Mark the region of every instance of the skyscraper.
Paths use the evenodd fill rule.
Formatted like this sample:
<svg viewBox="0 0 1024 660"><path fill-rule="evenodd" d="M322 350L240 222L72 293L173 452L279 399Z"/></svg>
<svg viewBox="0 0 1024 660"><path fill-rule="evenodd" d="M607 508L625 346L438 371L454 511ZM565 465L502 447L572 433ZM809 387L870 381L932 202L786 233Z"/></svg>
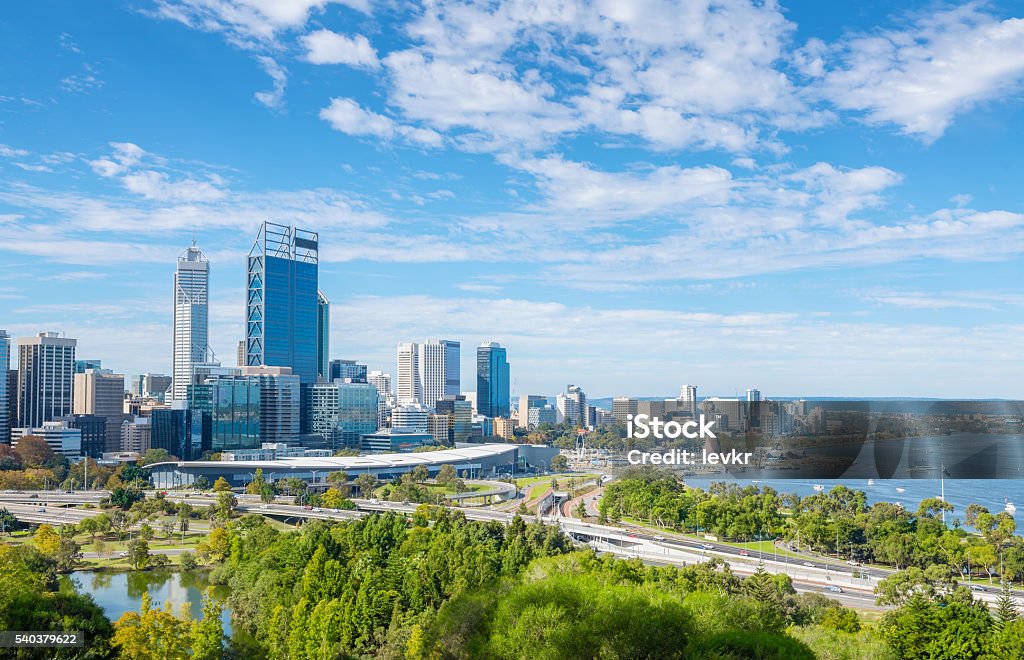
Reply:
<svg viewBox="0 0 1024 660"><path fill-rule="evenodd" d="M363 382L346 382L340 380L329 383L319 383L312 386L311 401L311 431L323 437L329 447L334 450L345 449L359 449L361 445L361 435L377 432L378 406L378 396L376 386Z"/></svg>
<svg viewBox="0 0 1024 660"><path fill-rule="evenodd" d="M452 340L430 340L419 346L419 363L418 367L420 383L421 401L428 408L435 408L436 402L448 395L454 396L459 394L461 389L460 368L460 343Z"/></svg>
<svg viewBox="0 0 1024 660"><path fill-rule="evenodd" d="M579 426L585 427L589 425L589 407L585 393L580 387L569 384L565 394L559 394L556 400L556 408L561 421Z"/></svg>
<svg viewBox="0 0 1024 660"><path fill-rule="evenodd" d="M109 370L99 370L90 368L81 373L74 375L74 398L73 411L75 415L94 415L104 417L106 421L105 451L116 452L120 449L122 423L126 417L123 412L125 388L123 374L115 374Z"/></svg>
<svg viewBox="0 0 1024 660"><path fill-rule="evenodd" d="M54 332L42 332L35 337L19 339L18 402L18 427L42 427L44 422L53 421L72 414L73 404L73 381L76 345L76 339L63 338Z"/></svg>
<svg viewBox="0 0 1024 660"><path fill-rule="evenodd" d="M680 399L685 405L685 409L690 411L692 417L697 418L697 386L693 385L682 385L680 393Z"/></svg>
<svg viewBox="0 0 1024 660"><path fill-rule="evenodd" d="M0 384L0 444L9 444L11 423L9 416L9 401L10 393L8 389L8 373L10 361L10 337L4 330L0 330L0 372L2 376Z"/></svg>
<svg viewBox="0 0 1024 660"><path fill-rule="evenodd" d="M246 322L246 366L266 366L289 367L303 385L315 383L319 372L318 351L318 233L269 222L264 222L248 257L247 313Z"/></svg>
<svg viewBox="0 0 1024 660"><path fill-rule="evenodd" d="M243 369L243 375L210 377L203 384L189 386L189 408L192 412L192 424L201 427L201 446L215 451L258 448L262 442L276 442L296 444L299 438L300 394L299 378L289 373L287 368L249 368Z"/></svg>
<svg viewBox="0 0 1024 660"><path fill-rule="evenodd" d="M208 350L208 306L209 262L199 247L194 244L179 255L174 278L174 323L172 384L172 400L184 400L191 382L191 364L205 362Z"/></svg>
<svg viewBox="0 0 1024 660"><path fill-rule="evenodd" d="M330 360L329 353L330 318L330 301L323 292L318 289L317 294L317 354L318 376L325 378L329 378L329 364Z"/></svg>
<svg viewBox="0 0 1024 660"><path fill-rule="evenodd" d="M397 376L396 393L398 405L404 405L422 402L421 380L419 372L419 345L413 342L405 342L398 345L397 352Z"/></svg>
<svg viewBox="0 0 1024 660"><path fill-rule="evenodd" d="M371 371L367 376L367 382L375 386L378 393L378 417L377 421L378 429L384 427L393 405L393 397L391 387L391 375L378 371Z"/></svg>
<svg viewBox="0 0 1024 660"><path fill-rule="evenodd" d="M510 373L506 350L497 343L491 342L480 346L477 350L477 409L480 415L488 417L508 417L510 413Z"/></svg>
<svg viewBox="0 0 1024 660"><path fill-rule="evenodd" d="M75 363L75 374L83 373L87 369L102 369L102 361L98 359L77 359Z"/></svg>
<svg viewBox="0 0 1024 660"><path fill-rule="evenodd" d="M328 381L333 381L338 379L347 380L354 382L367 382L367 365L358 363L353 360L336 359L329 362L329 370Z"/></svg>

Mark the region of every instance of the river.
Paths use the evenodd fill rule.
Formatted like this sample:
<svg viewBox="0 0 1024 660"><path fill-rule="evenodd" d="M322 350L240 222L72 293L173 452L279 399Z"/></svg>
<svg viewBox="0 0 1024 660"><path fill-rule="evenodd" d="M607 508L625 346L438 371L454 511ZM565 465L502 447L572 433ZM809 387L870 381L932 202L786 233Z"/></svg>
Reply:
<svg viewBox="0 0 1024 660"><path fill-rule="evenodd" d="M91 595L110 620L116 621L127 611L139 611L144 593L148 591L153 607L162 607L165 602L171 602L174 614L179 616L181 604L187 603L193 618L197 619L202 617L202 599L206 588L210 586L207 574L201 571L186 573L162 570L164 571L102 572L78 571L61 577L61 587L75 590L79 593ZM227 595L227 587L214 585L213 597L223 604ZM231 633L230 611L225 607L222 616L225 634L230 637Z"/></svg>

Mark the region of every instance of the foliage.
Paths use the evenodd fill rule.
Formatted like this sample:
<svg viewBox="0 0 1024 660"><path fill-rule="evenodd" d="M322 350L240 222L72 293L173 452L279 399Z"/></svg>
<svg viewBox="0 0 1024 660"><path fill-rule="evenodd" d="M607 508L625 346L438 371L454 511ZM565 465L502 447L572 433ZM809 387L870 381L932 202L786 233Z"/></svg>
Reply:
<svg viewBox="0 0 1024 660"><path fill-rule="evenodd" d="M222 476L215 481L213 486L213 490L217 492L231 492L231 487L228 481Z"/></svg>

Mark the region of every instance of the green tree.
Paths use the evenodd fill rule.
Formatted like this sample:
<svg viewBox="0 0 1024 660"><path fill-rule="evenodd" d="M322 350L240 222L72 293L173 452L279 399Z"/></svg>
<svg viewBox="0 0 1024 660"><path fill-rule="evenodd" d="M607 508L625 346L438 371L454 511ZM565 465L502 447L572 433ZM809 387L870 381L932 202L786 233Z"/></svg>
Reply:
<svg viewBox="0 0 1024 660"><path fill-rule="evenodd" d="M362 498L372 498L373 494L373 491L377 484L377 480L375 476L369 473L361 473L356 479L356 484Z"/></svg>
<svg viewBox="0 0 1024 660"><path fill-rule="evenodd" d="M222 476L215 481L213 488L214 492L230 492L231 488L230 483Z"/></svg>
<svg viewBox="0 0 1024 660"><path fill-rule="evenodd" d="M230 519L235 507L239 502L232 492L228 491L223 491L218 493L217 497L216 512L218 518L225 521Z"/></svg>
<svg viewBox="0 0 1024 660"><path fill-rule="evenodd" d="M446 464L440 467L436 479L437 483L447 487L457 478L457 475L454 466Z"/></svg>
<svg viewBox="0 0 1024 660"><path fill-rule="evenodd" d="M95 552L98 558L102 559L106 559L109 551L106 543L101 539L97 539L93 544L93 552Z"/></svg>
<svg viewBox="0 0 1024 660"><path fill-rule="evenodd" d="M54 556L56 563L57 570L63 572L69 572L73 570L82 557L81 547L71 536L62 536L59 540L58 548Z"/></svg>
<svg viewBox="0 0 1024 660"><path fill-rule="evenodd" d="M60 535L48 524L42 524L37 529L33 537L33 543L38 550L45 555L52 558L55 557L59 549L60 541Z"/></svg>
<svg viewBox="0 0 1024 660"><path fill-rule="evenodd" d="M566 457L562 454L558 454L552 458L550 466L551 470L557 472L565 471L568 467L568 461Z"/></svg>
<svg viewBox="0 0 1024 660"><path fill-rule="evenodd" d="M223 647L224 633L221 619L222 605L214 599L212 588L208 588L203 596L202 607L202 618L193 625L191 635L192 660L219 660L223 655Z"/></svg>
<svg viewBox="0 0 1024 660"><path fill-rule="evenodd" d="M141 465L145 466L161 462L165 462L171 459L171 455L167 449L159 448L151 448L146 451L141 460Z"/></svg>
<svg viewBox="0 0 1024 660"><path fill-rule="evenodd" d="M116 631L112 641L120 648L122 657L134 660L187 660L189 656L192 626L191 621L180 619L171 613L171 605L168 601L162 609L152 608L149 593L144 592L140 612L125 612L115 624Z"/></svg>
<svg viewBox="0 0 1024 660"><path fill-rule="evenodd" d="M128 543L127 549L128 555L127 559L129 563L134 569L139 570L145 568L148 564L150 559L148 543L143 539L136 539Z"/></svg>
<svg viewBox="0 0 1024 660"><path fill-rule="evenodd" d="M858 633L861 629L861 625L860 620L855 611L844 607L833 607L826 610L821 619L821 625L824 627L853 634Z"/></svg>
<svg viewBox="0 0 1024 660"><path fill-rule="evenodd" d="M994 613L994 625L995 629L1001 631L1009 624L1019 619L1019 612L1009 582L1003 579L1000 594L996 602L996 609Z"/></svg>
<svg viewBox="0 0 1024 660"><path fill-rule="evenodd" d="M143 539L148 542L153 540L154 536L154 531L152 527L147 523L143 523L139 530L139 537Z"/></svg>
<svg viewBox="0 0 1024 660"><path fill-rule="evenodd" d="M263 488L266 484L263 474L262 468L257 468L254 473L252 479L246 487L246 494L256 495L261 493Z"/></svg>
<svg viewBox="0 0 1024 660"><path fill-rule="evenodd" d="M422 483L427 481L429 477L429 473L428 468L424 465L420 464L415 467L411 472L413 480L418 483Z"/></svg>

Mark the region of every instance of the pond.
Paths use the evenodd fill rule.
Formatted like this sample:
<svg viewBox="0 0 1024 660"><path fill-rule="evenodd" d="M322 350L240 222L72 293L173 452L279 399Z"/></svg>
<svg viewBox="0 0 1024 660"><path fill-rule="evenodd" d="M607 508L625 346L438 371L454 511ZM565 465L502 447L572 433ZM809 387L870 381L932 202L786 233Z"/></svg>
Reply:
<svg viewBox="0 0 1024 660"><path fill-rule="evenodd" d="M163 607L165 602L171 602L174 614L179 616L182 603L187 603L194 619L202 618L202 599L206 589L210 586L207 573L200 571L186 573L171 571L98 572L79 571L61 577L61 588L73 589L79 593L91 595L109 619L116 622L126 611L139 611L144 593L148 591L153 607ZM224 604L229 589L224 586L214 586L213 597ZM231 636L230 611L225 607L222 616L225 634Z"/></svg>

